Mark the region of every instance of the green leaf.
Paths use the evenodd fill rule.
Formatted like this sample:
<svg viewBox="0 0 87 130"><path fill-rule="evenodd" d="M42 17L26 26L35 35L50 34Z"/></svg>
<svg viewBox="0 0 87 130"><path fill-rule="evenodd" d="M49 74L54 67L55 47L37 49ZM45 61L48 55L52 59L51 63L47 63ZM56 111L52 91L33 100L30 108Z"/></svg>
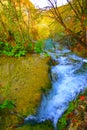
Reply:
<svg viewBox="0 0 87 130"><path fill-rule="evenodd" d="M84 21L84 25L87 26L87 19L85 20Z"/></svg>
<svg viewBox="0 0 87 130"><path fill-rule="evenodd" d="M6 100L5 100L3 104L0 104L0 109L8 108L9 109L13 109L14 107L14 101Z"/></svg>

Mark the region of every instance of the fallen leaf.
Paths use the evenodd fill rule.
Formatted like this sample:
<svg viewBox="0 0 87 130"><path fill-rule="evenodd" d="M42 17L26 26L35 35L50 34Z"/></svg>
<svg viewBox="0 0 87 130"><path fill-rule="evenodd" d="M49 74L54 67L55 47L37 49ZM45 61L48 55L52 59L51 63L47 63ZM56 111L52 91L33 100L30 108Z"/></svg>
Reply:
<svg viewBox="0 0 87 130"><path fill-rule="evenodd" d="M86 97L85 96L81 96L79 97L80 101L86 100L85 99Z"/></svg>

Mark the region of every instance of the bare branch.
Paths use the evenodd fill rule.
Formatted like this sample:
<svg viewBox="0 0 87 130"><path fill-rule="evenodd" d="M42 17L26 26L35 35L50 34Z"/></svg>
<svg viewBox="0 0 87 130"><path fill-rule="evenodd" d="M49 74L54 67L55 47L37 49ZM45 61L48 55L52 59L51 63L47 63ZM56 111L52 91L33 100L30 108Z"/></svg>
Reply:
<svg viewBox="0 0 87 130"><path fill-rule="evenodd" d="M55 0L48 0L52 8L51 10L50 8L50 12L53 14L52 18L53 18L59 23L63 26L67 33L74 37L81 45L87 47L87 44L85 38L83 40L83 36L79 36L82 34L80 32L80 35L77 34L79 33L77 33L73 30L75 26L74 23L73 24L74 27L73 28L69 28L68 24L66 24L66 19L65 21L62 14L63 13L59 11L61 10L57 7L57 4ZM84 36L86 36L85 33L87 33L86 30L86 28L83 21L82 16L82 12L83 10L83 13L86 8L86 6L84 5L82 5L81 4L79 0L75 1L77 0L69 1L71 0L67 0L68 4L68 8L67 9L70 7L72 11L71 17L74 21L74 19L78 20L78 25L80 23L79 27L83 29L79 30L83 32L82 35L84 34ZM83 9L83 6L85 7Z"/></svg>

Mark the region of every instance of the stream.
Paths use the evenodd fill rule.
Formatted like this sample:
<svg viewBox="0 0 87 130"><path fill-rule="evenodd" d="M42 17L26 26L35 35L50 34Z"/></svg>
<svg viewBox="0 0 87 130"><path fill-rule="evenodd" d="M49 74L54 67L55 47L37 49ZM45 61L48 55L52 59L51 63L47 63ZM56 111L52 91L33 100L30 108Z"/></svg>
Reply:
<svg viewBox="0 0 87 130"><path fill-rule="evenodd" d="M55 130L56 130L57 123L59 119L68 107L70 101L74 100L78 95L81 92L87 87L87 59L83 58L80 57L74 54L69 50L65 47L61 49L60 50L60 46L57 46L57 49L54 49L54 51L48 52L51 57L57 64L58 65L52 66L51 67L51 74L52 84L52 88L48 93L47 95L43 95L43 97L37 112L35 115L30 115L24 119L25 123L33 122L34 123L41 123L47 120L51 120L53 124Z"/></svg>

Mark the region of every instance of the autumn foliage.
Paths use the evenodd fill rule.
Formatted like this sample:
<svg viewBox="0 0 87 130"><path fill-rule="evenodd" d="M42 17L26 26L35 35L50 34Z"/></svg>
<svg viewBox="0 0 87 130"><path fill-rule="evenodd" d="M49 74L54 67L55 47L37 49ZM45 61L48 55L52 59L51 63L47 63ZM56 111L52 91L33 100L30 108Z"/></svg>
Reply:
<svg viewBox="0 0 87 130"><path fill-rule="evenodd" d="M58 8L57 5L57 0L48 0L50 8L51 8L50 11L49 17L50 17L56 21L58 22L56 23L60 23L61 26L65 29L65 33L69 34L72 37L80 44L86 48L87 48L87 0L67 0L67 2L68 4L64 6L66 7L61 8L63 7Z"/></svg>

